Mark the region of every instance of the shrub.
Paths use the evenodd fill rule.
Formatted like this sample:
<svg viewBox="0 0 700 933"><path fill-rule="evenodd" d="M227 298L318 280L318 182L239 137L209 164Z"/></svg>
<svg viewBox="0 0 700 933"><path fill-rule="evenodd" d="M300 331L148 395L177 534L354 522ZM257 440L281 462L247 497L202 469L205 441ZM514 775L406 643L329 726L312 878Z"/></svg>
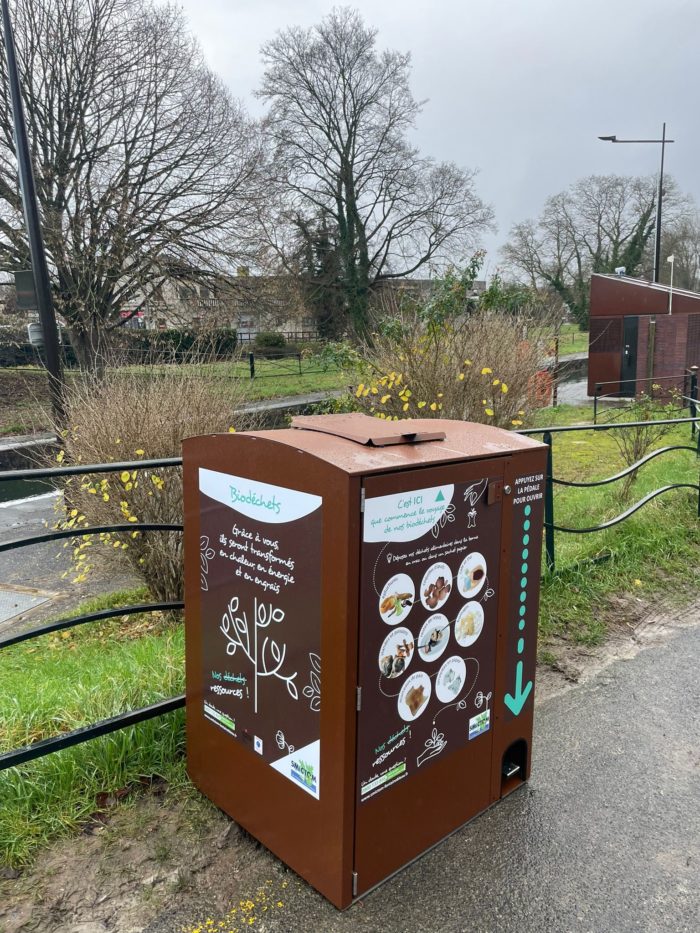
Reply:
<svg viewBox="0 0 700 933"><path fill-rule="evenodd" d="M287 342L283 333L271 332L259 332L255 338L255 348L260 351L269 350L278 350L286 348Z"/></svg>
<svg viewBox="0 0 700 933"><path fill-rule="evenodd" d="M410 417L443 417L489 423L506 427L521 425L524 414L536 404L533 391L535 374L541 369L547 328L546 321L534 321L512 314L474 308L471 290L476 267L474 262L463 274L450 273L436 286L431 296L423 302L399 301L388 307L378 321L372 341L361 353L370 368L371 377L357 387L356 396L361 407L380 417L395 419Z"/></svg>
<svg viewBox="0 0 700 933"><path fill-rule="evenodd" d="M243 381L215 376L211 368L201 365L180 366L143 368L142 373L109 368L100 383L85 374L69 385L66 402L68 428L63 431L64 449L57 457L67 463L91 463L155 459L180 456L183 437L233 430L234 415L236 427L251 427L252 417L236 414L244 398ZM182 480L180 468L141 469L67 479L65 493L66 516L60 523L62 527L145 522L176 524L182 522ZM182 535L178 532L142 532L137 531L112 533L73 539L74 582L81 582L105 550L127 563L145 582L156 599L167 601L182 599L183 587Z"/></svg>

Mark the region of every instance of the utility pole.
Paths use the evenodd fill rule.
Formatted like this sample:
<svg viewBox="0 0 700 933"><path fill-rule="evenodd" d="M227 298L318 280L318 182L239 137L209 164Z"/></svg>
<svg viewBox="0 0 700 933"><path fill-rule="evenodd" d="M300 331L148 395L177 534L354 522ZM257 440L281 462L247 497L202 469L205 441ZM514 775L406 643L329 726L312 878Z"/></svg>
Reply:
<svg viewBox="0 0 700 933"><path fill-rule="evenodd" d="M64 385L55 313L53 305L50 282L40 222L34 177L28 140L15 51L14 38L10 18L8 0L1 0L3 35L6 56L9 91L12 109L15 144L20 190L27 232L38 310L43 333L45 364L48 374L51 405L54 416L58 424L65 422Z"/></svg>

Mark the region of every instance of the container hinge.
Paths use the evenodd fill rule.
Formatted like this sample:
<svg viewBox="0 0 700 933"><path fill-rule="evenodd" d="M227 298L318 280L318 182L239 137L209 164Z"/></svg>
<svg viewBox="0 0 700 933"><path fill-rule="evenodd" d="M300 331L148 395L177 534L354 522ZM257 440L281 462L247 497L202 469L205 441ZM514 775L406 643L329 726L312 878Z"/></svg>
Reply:
<svg viewBox="0 0 700 933"><path fill-rule="evenodd" d="M357 896L358 892L358 874L356 871L352 873L352 895L353 897Z"/></svg>
<svg viewBox="0 0 700 933"><path fill-rule="evenodd" d="M359 685L356 689L356 709L358 712L361 711L362 695L362 689Z"/></svg>
<svg viewBox="0 0 700 933"><path fill-rule="evenodd" d="M365 491L364 486L362 489L361 487L360 502L360 512L364 514L365 508Z"/></svg>

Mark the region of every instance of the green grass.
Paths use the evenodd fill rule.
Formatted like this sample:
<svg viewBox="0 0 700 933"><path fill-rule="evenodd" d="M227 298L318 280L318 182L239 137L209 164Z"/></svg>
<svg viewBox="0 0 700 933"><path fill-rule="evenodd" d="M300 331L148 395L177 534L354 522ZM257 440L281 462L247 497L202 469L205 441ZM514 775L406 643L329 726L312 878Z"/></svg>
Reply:
<svg viewBox="0 0 700 933"><path fill-rule="evenodd" d="M0 651L0 751L10 750L182 692L184 688L184 627L150 615L120 618L37 639ZM0 773L0 864L19 866L29 863L37 849L56 837L78 829L97 808L96 795L128 788L156 775L176 785L184 784L184 713L180 711L125 729ZM104 597L81 605L82 613L132 603L144 598L143 590Z"/></svg>
<svg viewBox="0 0 700 933"><path fill-rule="evenodd" d="M590 645L601 641L620 613L616 598L634 596L648 603L661 597L682 599L698 587L697 561L700 554L700 523L697 518L698 496L692 489L673 490L650 502L628 520L606 531L582 535L555 532L556 573L546 574L541 599L540 630L543 643L555 636ZM643 467L625 502L620 499L620 483L591 489L554 488L555 524L567 527L591 527L619 514L650 491L671 483L698 483L698 460L691 451L679 451L662 455ZM601 479L620 471L625 465L609 433L581 431L553 435L553 467L555 477L577 481ZM539 425L571 424L585 422L589 410L564 406L557 410L539 411L535 420ZM689 425L681 425L664 437L656 446L679 444L692 445Z"/></svg>
<svg viewBox="0 0 700 933"><path fill-rule="evenodd" d="M566 324L561 326L559 341L559 355L562 356L575 353L587 352L589 336L588 332L581 332L576 324Z"/></svg>
<svg viewBox="0 0 700 933"><path fill-rule="evenodd" d="M188 364L188 368L194 366L201 371L203 377L221 381L225 387L227 380L241 380L247 401L256 401L346 389L355 379L340 369L330 367L325 370L315 358L302 360L300 373L298 361L294 359L268 360L256 358L256 378L251 380L248 362L244 360L228 363ZM50 429L49 406L45 372L38 368L26 371L0 370L0 397L5 399L0 416L0 435L19 434ZM165 366L144 367L130 366L119 371L137 378L139 374L150 375ZM75 372L70 370L65 372L68 380L75 378ZM236 401L241 396L235 392Z"/></svg>

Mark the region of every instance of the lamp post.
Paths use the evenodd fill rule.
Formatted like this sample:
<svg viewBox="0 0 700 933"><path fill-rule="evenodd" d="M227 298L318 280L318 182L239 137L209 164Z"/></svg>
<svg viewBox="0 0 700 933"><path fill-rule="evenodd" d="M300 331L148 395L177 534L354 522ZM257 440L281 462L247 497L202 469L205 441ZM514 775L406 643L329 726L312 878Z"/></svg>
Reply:
<svg viewBox="0 0 700 933"><path fill-rule="evenodd" d="M6 58L9 94L11 103L19 183L27 233L38 310L43 334L45 365L48 373L50 397L54 416L59 424L65 420L65 413L63 393L64 385L55 314L53 305L49 275L43 241L30 150L27 136L13 34L7 0L1 0L2 29Z"/></svg>
<svg viewBox="0 0 700 933"><path fill-rule="evenodd" d="M657 198L655 246L653 281L658 284L660 272L661 221L662 211L663 180L665 145L676 141L666 138L666 124L664 121L662 129L662 139L618 139L616 135L598 136L600 140L615 143L635 144L640 143L661 145L661 160Z"/></svg>

